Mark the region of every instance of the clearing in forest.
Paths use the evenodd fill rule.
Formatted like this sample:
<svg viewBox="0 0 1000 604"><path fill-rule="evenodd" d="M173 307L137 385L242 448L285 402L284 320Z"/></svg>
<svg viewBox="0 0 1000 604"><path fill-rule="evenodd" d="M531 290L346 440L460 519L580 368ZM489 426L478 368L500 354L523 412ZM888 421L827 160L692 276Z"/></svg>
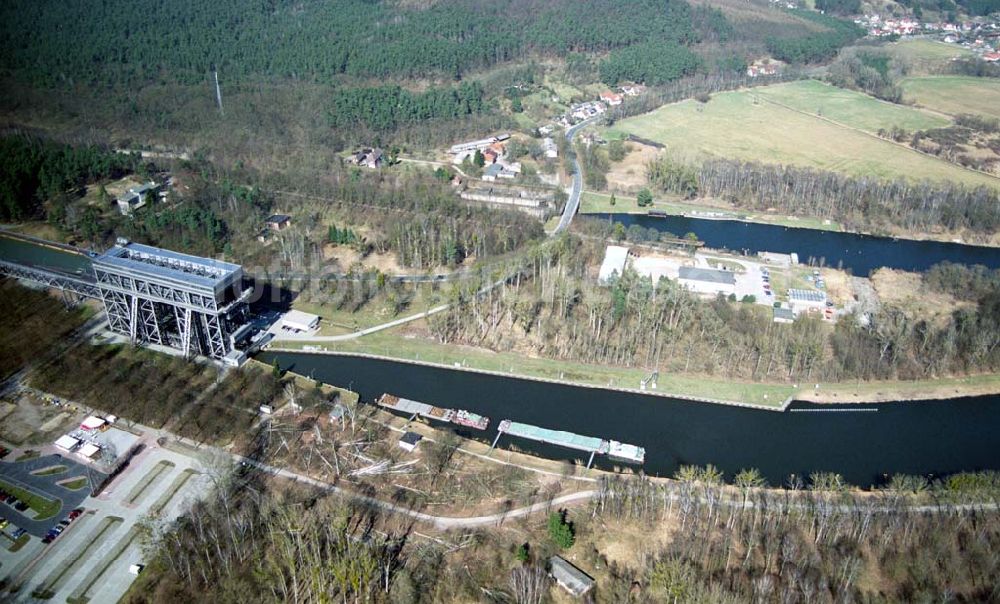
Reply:
<svg viewBox="0 0 1000 604"><path fill-rule="evenodd" d="M922 106L952 115L967 114L978 114L1000 119L1000 81L992 78L981 78L962 76L930 76L906 78L902 83L905 100L914 102Z"/></svg>
<svg viewBox="0 0 1000 604"><path fill-rule="evenodd" d="M970 171L847 126L833 123L780 106L765 99L766 88L715 94L708 103L689 100L664 106L650 113L620 121L607 133L610 138L633 134L663 143L673 152L687 155L716 156L778 164L788 164L842 172L851 175L892 179L901 177L939 181L955 181L974 186L983 185L1000 188L1000 180Z"/></svg>
<svg viewBox="0 0 1000 604"><path fill-rule="evenodd" d="M805 80L760 88L754 92L764 98L800 111L828 119L844 125L876 134L880 129L888 130L895 127L910 131L944 127L950 124L950 120L944 116L905 106L882 101L857 91L843 89L814 80Z"/></svg>

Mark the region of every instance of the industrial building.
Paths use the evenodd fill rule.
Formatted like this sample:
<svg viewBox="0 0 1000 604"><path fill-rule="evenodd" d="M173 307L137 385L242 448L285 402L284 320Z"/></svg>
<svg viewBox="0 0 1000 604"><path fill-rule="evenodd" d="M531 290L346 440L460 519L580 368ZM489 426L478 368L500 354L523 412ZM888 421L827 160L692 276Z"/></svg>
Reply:
<svg viewBox="0 0 1000 604"><path fill-rule="evenodd" d="M826 307L827 297L825 293L817 290L795 289L788 289L788 296L789 305L793 313L797 316L803 312L816 311L820 311Z"/></svg>
<svg viewBox="0 0 1000 604"><path fill-rule="evenodd" d="M249 290L243 290L243 268L235 264L171 251L119 239L115 246L93 260L93 269L111 330L128 338L133 344L156 344L179 350L186 356L200 354L219 360L242 355L236 348L236 342L250 332L247 322Z"/></svg>
<svg viewBox="0 0 1000 604"><path fill-rule="evenodd" d="M319 327L320 318L318 315L307 313L293 309L284 314L281 319L281 328L298 332L310 332L315 330Z"/></svg>
<svg viewBox="0 0 1000 604"><path fill-rule="evenodd" d="M726 296L736 294L736 279L734 273L729 271L682 266L679 270L679 283L686 288L694 293L714 295L722 294Z"/></svg>

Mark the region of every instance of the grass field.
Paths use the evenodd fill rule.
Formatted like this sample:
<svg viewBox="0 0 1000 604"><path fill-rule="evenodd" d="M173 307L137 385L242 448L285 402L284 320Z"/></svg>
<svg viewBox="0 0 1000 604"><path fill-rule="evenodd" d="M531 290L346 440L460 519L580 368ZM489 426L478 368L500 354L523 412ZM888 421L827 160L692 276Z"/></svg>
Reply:
<svg viewBox="0 0 1000 604"><path fill-rule="evenodd" d="M1000 80L995 79L958 76L930 76L906 78L902 84L905 99L934 110L953 115L965 113L978 114L1000 119Z"/></svg>
<svg viewBox="0 0 1000 604"><path fill-rule="evenodd" d="M971 57L973 53L966 49L956 45L925 39L905 39L892 44L885 47L894 57L902 61L909 69L908 73L917 74L934 73L954 58L961 57Z"/></svg>
<svg viewBox="0 0 1000 604"><path fill-rule="evenodd" d="M910 107L884 102L859 92L839 88L814 80L805 80L761 88L756 91L762 97L804 112L827 118L839 123L876 134L879 129L889 129L895 126L908 131L923 130L947 126L951 121L945 117Z"/></svg>
<svg viewBox="0 0 1000 604"><path fill-rule="evenodd" d="M350 341L336 342L325 342L319 345L330 351L354 352L496 372L518 376L561 380L578 384L638 389L640 380L648 376L650 371L644 369L591 365L570 361L528 357L515 353L498 353L478 348L441 344L428 339L401 337L396 330L388 330ZM714 379L703 376L667 374L660 373L657 393L708 398L778 408L795 390L789 385L742 382L721 378ZM300 349L309 343L287 342L274 342L275 347Z"/></svg>
<svg viewBox="0 0 1000 604"><path fill-rule="evenodd" d="M633 134L655 140L678 152L802 166L837 171L857 176L924 179L935 181L956 181L971 185L986 185L1000 189L1000 179L966 170L942 160L927 156L846 126L832 123L757 98L772 93L766 87L752 90L715 94L707 104L691 100L664 106L655 111L618 122L606 135L611 137Z"/></svg>

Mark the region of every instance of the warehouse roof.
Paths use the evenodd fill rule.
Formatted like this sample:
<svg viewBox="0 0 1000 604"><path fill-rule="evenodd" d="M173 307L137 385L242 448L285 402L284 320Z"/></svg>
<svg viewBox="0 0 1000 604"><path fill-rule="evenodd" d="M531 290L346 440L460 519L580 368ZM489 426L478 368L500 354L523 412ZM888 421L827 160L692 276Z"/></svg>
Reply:
<svg viewBox="0 0 1000 604"><path fill-rule="evenodd" d="M625 267L629 252L629 248L620 246L607 246L604 259L599 271L599 282L606 282L616 274L620 277L624 272Z"/></svg>
<svg viewBox="0 0 1000 604"><path fill-rule="evenodd" d="M549 559L551 570L551 575L561 586L572 594L576 596L582 595L591 589L594 585L594 580L588 575L560 556L554 556Z"/></svg>
<svg viewBox="0 0 1000 604"><path fill-rule="evenodd" d="M789 299L793 301L812 302L824 302L826 299L826 294L817 290L789 289L788 294Z"/></svg>
<svg viewBox="0 0 1000 604"><path fill-rule="evenodd" d="M735 276L732 272L712 269L707 269L685 266L679 268L679 275L680 279L690 280L731 285L735 285L736 281Z"/></svg>

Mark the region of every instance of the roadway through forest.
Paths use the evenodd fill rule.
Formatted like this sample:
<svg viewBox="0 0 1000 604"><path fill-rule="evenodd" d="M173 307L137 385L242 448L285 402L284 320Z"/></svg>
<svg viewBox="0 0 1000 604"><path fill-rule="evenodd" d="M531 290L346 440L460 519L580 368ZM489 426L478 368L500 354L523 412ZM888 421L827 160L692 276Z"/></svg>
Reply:
<svg viewBox="0 0 1000 604"><path fill-rule="evenodd" d="M310 343L317 342L334 342L351 340L416 321L447 310L451 305L444 304L425 311L347 334L331 336L298 336L291 334L280 334L274 341L289 341ZM581 168L578 158L574 154L573 161L572 188L557 226L549 235L551 239L568 228L579 208L583 186ZM594 123L598 118L591 118L569 128L565 134L567 142L571 145L573 139L581 129ZM450 280L437 275L432 276L409 276L401 280L417 282ZM483 294L505 283L508 278L504 278L482 288L477 294ZM416 163L433 163L412 160Z"/></svg>

